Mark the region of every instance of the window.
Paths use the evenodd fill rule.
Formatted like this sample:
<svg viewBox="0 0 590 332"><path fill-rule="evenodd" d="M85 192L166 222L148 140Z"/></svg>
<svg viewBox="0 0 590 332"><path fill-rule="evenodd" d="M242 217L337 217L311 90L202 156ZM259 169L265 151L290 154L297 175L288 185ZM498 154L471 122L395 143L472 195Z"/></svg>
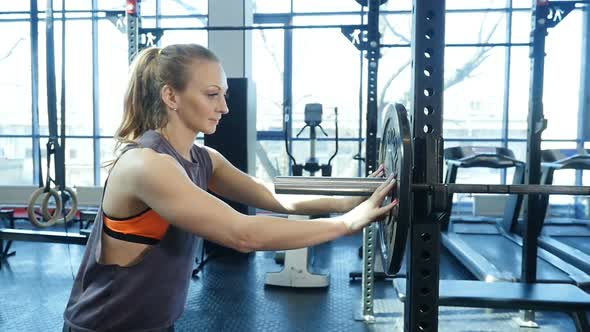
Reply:
<svg viewBox="0 0 590 332"><path fill-rule="evenodd" d="M110 22L106 20L99 20L98 25L98 44L103 46L98 49L99 110L99 133L103 136L112 136L118 127L123 113L123 103L124 95L128 78L128 58L127 35L121 32Z"/></svg>
<svg viewBox="0 0 590 332"><path fill-rule="evenodd" d="M0 24L0 33L3 37L3 41L0 46L0 73L0 105L0 134L32 134L31 87L31 62L30 31L28 22L4 22Z"/></svg>
<svg viewBox="0 0 590 332"><path fill-rule="evenodd" d="M382 44L401 44L409 46L412 36L412 15L407 13L405 14L393 14L381 15L379 19L382 26L381 32L382 34ZM365 23L367 22L367 18L365 18Z"/></svg>
<svg viewBox="0 0 590 332"><path fill-rule="evenodd" d="M92 4L91 0L66 0L66 10L92 10ZM48 0L37 0L37 6L40 11L46 11L48 4ZM56 11L62 10L62 0L53 0L53 10Z"/></svg>
<svg viewBox="0 0 590 332"><path fill-rule="evenodd" d="M27 151L32 144L31 138L0 138L0 183L3 185L33 185L33 164L32 157L28 155Z"/></svg>
<svg viewBox="0 0 590 332"><path fill-rule="evenodd" d="M304 116L304 108L306 103L322 103L325 113L329 114L334 107L338 107L339 133L341 137L358 137L359 115L358 111L360 75L359 70L359 51L341 33L339 29L307 29L293 31L293 128L302 127ZM306 24L311 24L308 19ZM328 122L327 127L332 125Z"/></svg>
<svg viewBox="0 0 590 332"><path fill-rule="evenodd" d="M528 8L527 10L512 11L512 42L517 43L530 43L530 32L532 27L531 18L531 12Z"/></svg>
<svg viewBox="0 0 590 332"><path fill-rule="evenodd" d="M285 145L283 141L272 140L260 140L256 143L260 146L256 148L257 161L256 166L256 176L266 182L272 182L275 176L285 175L289 175L289 159L286 153Z"/></svg>
<svg viewBox="0 0 590 332"><path fill-rule="evenodd" d="M165 31L160 41L162 46L179 43L195 43L207 46L208 34L206 30L172 30L170 31ZM187 27L203 27L207 25L207 19L203 17L204 18L184 18L162 19L161 24L162 27L176 27L180 28Z"/></svg>
<svg viewBox="0 0 590 332"><path fill-rule="evenodd" d="M545 116L548 121L547 129L543 134L543 138L568 139L575 139L577 135L577 128L579 108L581 61L582 31L583 11L576 10L571 13L556 27L549 30L546 47L545 72L543 98Z"/></svg>
<svg viewBox="0 0 590 332"><path fill-rule="evenodd" d="M91 20L69 20L66 25L66 135L92 135L93 126L92 105L92 47ZM48 92L47 79L47 67L45 31L46 27L44 22L39 22L39 119L40 133L45 135L49 134L47 96ZM54 22L54 38L55 86L57 117L59 122L61 111L61 66L62 58L61 49L62 27L60 20Z"/></svg>
<svg viewBox="0 0 590 332"><path fill-rule="evenodd" d="M345 1L339 0L324 0L320 1L314 0L294 0L293 3L294 8L294 12L333 12L356 11L360 11L361 7L356 1L349 0Z"/></svg>
<svg viewBox="0 0 590 332"><path fill-rule="evenodd" d="M30 2L28 1L0 1L0 12L21 11L29 11L30 9ZM2 35L5 36L5 34Z"/></svg>
<svg viewBox="0 0 590 332"><path fill-rule="evenodd" d="M106 166L106 164L116 159L117 155L114 150L116 141L111 138L107 139L100 139L99 143L100 147L100 159L98 162L98 167L100 167L100 179L98 185L103 185L108 175L108 169Z"/></svg>
<svg viewBox="0 0 590 332"><path fill-rule="evenodd" d="M157 6L157 1L162 1L160 0L142 0L140 6L140 13L142 17L155 16L157 12L156 10ZM142 26L146 27L150 25L144 25L143 19L142 22Z"/></svg>
<svg viewBox="0 0 590 332"><path fill-rule="evenodd" d="M412 10L413 2L412 0L398 0L396 1L387 1L385 4L381 5L380 10L383 11L388 10L392 11L399 10L409 11Z"/></svg>
<svg viewBox="0 0 590 332"><path fill-rule="evenodd" d="M66 128L66 135L92 135L93 131L92 74L92 28L90 20L76 20L72 21L67 21L66 28ZM56 59L56 66L57 72L56 77L61 78L61 53ZM56 39L61 37L61 24L56 25ZM60 90L57 91L58 103L61 94ZM60 46L61 42L55 44ZM58 110L58 119L60 114Z"/></svg>
<svg viewBox="0 0 590 332"><path fill-rule="evenodd" d="M512 0L513 8L531 8L532 4L532 0Z"/></svg>
<svg viewBox="0 0 590 332"><path fill-rule="evenodd" d="M446 14L445 23L445 41L447 44L460 43L502 43L506 41L506 15L504 12L482 11L483 12L455 13L450 12ZM466 1L474 4L485 3L485 1ZM465 28L466 26L473 27L468 29Z"/></svg>
<svg viewBox="0 0 590 332"><path fill-rule="evenodd" d="M530 75L530 64L531 62L529 57L530 47L512 47L511 51L510 64L509 96L509 130L508 137L511 139L519 138L526 139L528 126L527 119L529 111Z"/></svg>
<svg viewBox="0 0 590 332"><path fill-rule="evenodd" d="M382 56L379 61L378 84L377 86L379 95L378 104L382 107L388 103L399 102L407 106L410 104L411 77L412 73L411 66L411 50L408 46L403 48L390 48L382 50ZM364 90L366 90L366 84L364 84ZM362 92L366 94L367 91Z"/></svg>
<svg viewBox="0 0 590 332"><path fill-rule="evenodd" d="M258 13L281 13L290 12L291 6L291 0L253 0L253 12Z"/></svg>
<svg viewBox="0 0 590 332"><path fill-rule="evenodd" d="M208 10L208 5L207 0L178 1L176 0L160 0L161 15L179 15L202 14L207 14Z"/></svg>
<svg viewBox="0 0 590 332"><path fill-rule="evenodd" d="M96 2L99 10L124 10L126 5L126 1L116 0L101 0ZM142 1L142 7L144 2L149 2L147 1Z"/></svg>
<svg viewBox="0 0 590 332"><path fill-rule="evenodd" d="M254 30L252 34L252 74L256 87L257 99L256 97L257 125L257 131L283 131L283 96L284 54L284 32L281 30Z"/></svg>
<svg viewBox="0 0 590 332"><path fill-rule="evenodd" d="M447 0L446 5L447 10L452 9L477 9L500 8L506 8L508 3L506 0L482 0L478 1L464 0ZM519 0L514 1L518 2Z"/></svg>
<svg viewBox="0 0 590 332"><path fill-rule="evenodd" d="M90 186L94 185L94 172L93 139L82 139L68 138L66 142L66 149L70 151L70 153L66 155L65 165L66 169L66 184L68 187L81 186Z"/></svg>
<svg viewBox="0 0 590 332"><path fill-rule="evenodd" d="M444 137L449 138L500 138L502 134L502 125L504 82L504 49L497 47L493 48L487 47L447 47L445 57L444 125ZM473 109L471 105L478 105Z"/></svg>

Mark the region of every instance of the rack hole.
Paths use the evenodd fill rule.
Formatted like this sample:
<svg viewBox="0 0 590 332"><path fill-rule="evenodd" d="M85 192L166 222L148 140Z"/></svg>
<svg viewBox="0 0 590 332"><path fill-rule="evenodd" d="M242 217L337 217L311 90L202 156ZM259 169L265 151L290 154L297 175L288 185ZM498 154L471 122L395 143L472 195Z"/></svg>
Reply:
<svg viewBox="0 0 590 332"><path fill-rule="evenodd" d="M420 289L420 293L422 296L426 296L426 295L430 294L430 289L425 287Z"/></svg>
<svg viewBox="0 0 590 332"><path fill-rule="evenodd" d="M430 233L422 233L421 235L421 239L425 242L429 242L431 240L431 236Z"/></svg>
<svg viewBox="0 0 590 332"><path fill-rule="evenodd" d="M424 114L427 115L431 115L433 112L433 107L431 106L425 106L424 109Z"/></svg>
<svg viewBox="0 0 590 332"><path fill-rule="evenodd" d="M432 133L433 131L433 129L431 125L425 125L423 128L423 132L426 133Z"/></svg>
<svg viewBox="0 0 590 332"><path fill-rule="evenodd" d="M421 331L428 331L429 325L428 323L424 322L420 322L418 326L418 329Z"/></svg>
<svg viewBox="0 0 590 332"><path fill-rule="evenodd" d="M422 269L420 273L423 278L425 279L430 277L431 276L431 272L428 270L426 269Z"/></svg>
<svg viewBox="0 0 590 332"><path fill-rule="evenodd" d="M421 304L420 306L419 304L419 309L420 313L428 313L430 311L430 307L429 306L425 304Z"/></svg>
<svg viewBox="0 0 590 332"><path fill-rule="evenodd" d="M430 260L431 256L430 252L426 251L422 251L421 253L421 257L424 262L425 260L425 262Z"/></svg>
<svg viewBox="0 0 590 332"><path fill-rule="evenodd" d="M432 88L427 88L426 90L425 88L423 92L426 97L430 97L434 96L434 89Z"/></svg>

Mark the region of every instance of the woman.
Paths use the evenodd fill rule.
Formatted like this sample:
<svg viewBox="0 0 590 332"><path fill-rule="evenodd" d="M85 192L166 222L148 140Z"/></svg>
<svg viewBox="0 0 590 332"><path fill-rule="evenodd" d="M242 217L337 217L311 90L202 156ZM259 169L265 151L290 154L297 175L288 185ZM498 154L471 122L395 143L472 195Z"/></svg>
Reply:
<svg viewBox="0 0 590 332"><path fill-rule="evenodd" d="M174 322L181 314L185 304L195 251L196 235L242 252L299 248L314 245L356 232L391 209L394 205L381 206L386 194L392 189L393 181L387 181L365 202L358 198L306 197L277 195L260 181L239 171L214 149L193 145L198 133L212 134L223 115L228 113L225 97L227 87L226 76L218 59L210 50L198 45L173 45L163 48L149 48L139 54L134 63L125 99L123 121L116 135L120 147L124 146L118 158L112 165L104 190L103 200L66 308L64 331L172 331ZM337 217L300 222L271 216L251 216L240 214L209 193L207 189L228 199L275 212L293 214L323 214L333 212L345 213ZM381 168L374 176L382 175Z"/></svg>

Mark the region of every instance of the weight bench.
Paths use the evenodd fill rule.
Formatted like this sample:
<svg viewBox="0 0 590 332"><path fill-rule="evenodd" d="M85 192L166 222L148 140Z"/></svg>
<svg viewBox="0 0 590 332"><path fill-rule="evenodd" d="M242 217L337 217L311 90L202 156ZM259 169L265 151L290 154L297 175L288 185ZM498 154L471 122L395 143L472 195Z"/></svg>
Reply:
<svg viewBox="0 0 590 332"><path fill-rule="evenodd" d="M590 331L590 324L585 312L590 311L590 295L573 285L569 284L532 284L505 282L488 282L468 280L440 280L439 287L439 305L443 306L506 309L538 310L566 312L573 316L577 331L581 332ZM401 301L405 301L406 295L406 280L399 278L394 280L394 286Z"/></svg>
<svg viewBox="0 0 590 332"><path fill-rule="evenodd" d="M14 252L8 253L12 241L42 242L47 243L55 243L70 244L85 245L88 238L87 234L50 231L27 230L4 228L0 230L0 268L2 263L6 258L15 254ZM4 245L4 241L9 241L6 245Z"/></svg>

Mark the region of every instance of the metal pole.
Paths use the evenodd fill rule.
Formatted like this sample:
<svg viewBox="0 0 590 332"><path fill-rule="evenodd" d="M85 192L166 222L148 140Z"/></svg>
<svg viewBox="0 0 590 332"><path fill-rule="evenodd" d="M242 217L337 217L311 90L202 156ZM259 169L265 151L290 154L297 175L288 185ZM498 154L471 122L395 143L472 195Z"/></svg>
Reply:
<svg viewBox="0 0 590 332"><path fill-rule="evenodd" d="M134 57L138 52L139 50L139 37L140 15L140 4L141 0L127 0L126 12L127 16L127 25L128 47L128 59L130 64Z"/></svg>
<svg viewBox="0 0 590 332"><path fill-rule="evenodd" d="M381 185L387 180L383 178L347 178L325 177L298 177L276 177L274 183L275 191L280 194L317 195L369 196ZM590 186L537 185L511 185L489 184L446 184L423 183L419 184L410 184L412 192L429 194L440 193L448 194L461 193L499 194L546 195L590 195Z"/></svg>
<svg viewBox="0 0 590 332"><path fill-rule="evenodd" d="M527 138L527 148L525 172L525 184L539 184L541 173L541 151L542 133L545 129L547 123L543 113L543 105L542 101L543 93L545 46L547 28L548 0L535 0L533 4L531 42L531 70ZM540 213L542 205L542 198L537 195L528 195L524 224L521 269L521 282L526 283L535 283L537 272L537 258L538 236L545 216ZM534 322L535 317L534 310L524 310L522 318L517 319L518 325L534 327L538 325Z"/></svg>
<svg viewBox="0 0 590 332"><path fill-rule="evenodd" d="M55 181L58 186L62 183L60 165L62 166L60 149L58 137L57 110L56 81L55 55L54 32L53 0L47 0L47 7L46 30L46 76L47 98L48 121L49 131L49 140L47 146L47 159L53 154L54 158L54 163Z"/></svg>
<svg viewBox="0 0 590 332"><path fill-rule="evenodd" d="M583 10L584 16L582 38L582 50L581 59L583 59L581 64L582 68L581 73L579 110L578 137L578 143L577 147L579 152L583 150L585 141L590 141L590 65L587 60L590 56L590 5L587 5ZM578 171L576 184L582 184L582 171Z"/></svg>
<svg viewBox="0 0 590 332"><path fill-rule="evenodd" d="M368 7L367 35L368 81L367 85L366 142L365 155L366 153L365 172L367 175L373 172L377 167L377 156L378 146L377 141L378 105L377 76L380 53L379 12L380 0L368 0ZM363 229L363 259L362 282L362 301L361 307L362 315L366 321L374 321L374 295L373 291L375 258L375 242L377 230L375 225L371 224Z"/></svg>
<svg viewBox="0 0 590 332"><path fill-rule="evenodd" d="M413 69L412 78L412 101L410 117L413 121L414 158L413 163L413 183L442 183L443 147L442 129L443 109L445 30L445 0L413 0L414 12L412 34L413 45L412 50ZM433 203L427 193L414 193L413 198L414 202L413 215L409 230L409 244L405 308L404 313L404 331L438 331L440 244L440 225L432 209ZM427 253L428 259L423 259Z"/></svg>
<svg viewBox="0 0 590 332"><path fill-rule="evenodd" d="M531 185L540 183L541 167L541 149L542 133L546 127L546 119L544 118L542 98L543 94L544 72L545 43L547 32L547 25L548 3L542 0L537 0L533 7L531 42L532 46L531 55L531 78L527 138L527 155L526 160L525 183ZM537 267L537 259L538 235L543 216L539 214L541 203L539 195L529 195L527 202L527 211L525 219L523 242L522 269L521 280L526 283L536 283Z"/></svg>
<svg viewBox="0 0 590 332"><path fill-rule="evenodd" d="M92 96L93 122L93 165L94 185L97 186L101 185L100 180L100 139L97 137L100 136L100 102L99 98L100 96L99 71L98 60L99 62L98 53L98 36L99 32L98 25L98 14L93 12L92 17L92 76L93 92ZM98 0L92 0L92 7L93 11L98 10Z"/></svg>
<svg viewBox="0 0 590 332"><path fill-rule="evenodd" d="M65 195L66 183L65 155L66 137L66 60L66 5L66 1L62 0L62 10L61 12L62 16L61 55L61 84L60 107L60 142L56 154L55 163L56 181L58 186L61 190L61 196L64 219L65 220L65 207L66 197Z"/></svg>
<svg viewBox="0 0 590 332"><path fill-rule="evenodd" d="M359 87L358 108L359 106L358 115L358 122L359 124L358 133L357 160L357 165L358 169L357 172L357 176L363 176L362 163L363 158L362 157L362 132L363 134L362 118L364 109L363 108L363 92L364 86L363 82L364 62L364 50L361 49L359 52ZM361 25L365 24L364 23L364 14L365 16L364 6L361 6Z"/></svg>
<svg viewBox="0 0 590 332"><path fill-rule="evenodd" d="M38 7L37 0L30 0L30 29L31 51L31 96L32 118L32 142L33 164L33 180L35 184L40 185L43 183L39 134L40 136L39 123L39 59L38 55L39 51L38 44Z"/></svg>
<svg viewBox="0 0 590 332"><path fill-rule="evenodd" d="M287 138L288 150L293 154L293 143L292 135L293 125L292 115L293 117L292 106L292 97L293 67L292 55L293 49L293 34L292 30L286 29L284 31L284 62L283 66L284 70L283 79L283 102L284 122ZM293 166L291 158L289 158L288 174L293 174L292 171ZM291 16L287 25L292 25L292 16Z"/></svg>
<svg viewBox="0 0 590 332"><path fill-rule="evenodd" d="M504 96L502 122L502 146L508 149L509 129L510 124L509 119L510 95L511 84L510 83L511 73L510 69L511 65L511 53L512 47L506 47L505 52L505 68L504 66L505 77ZM508 10L507 15L506 33L507 37L507 43L512 44L512 23L513 19L512 10ZM501 171L501 183L506 185L507 170L503 168ZM507 0L507 7L512 9L513 4L513 0Z"/></svg>

